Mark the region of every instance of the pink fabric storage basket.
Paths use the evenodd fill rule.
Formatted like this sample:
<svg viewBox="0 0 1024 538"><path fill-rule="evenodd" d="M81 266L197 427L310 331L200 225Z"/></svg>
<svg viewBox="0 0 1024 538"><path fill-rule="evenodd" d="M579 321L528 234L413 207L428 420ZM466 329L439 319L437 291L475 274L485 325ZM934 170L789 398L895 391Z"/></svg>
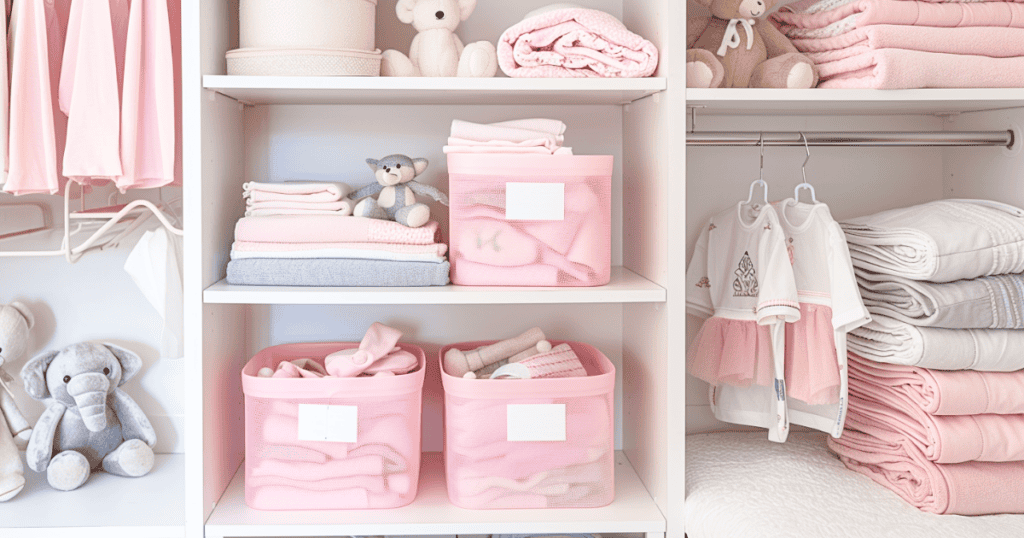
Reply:
<svg viewBox="0 0 1024 538"><path fill-rule="evenodd" d="M255 510L313 510L394 508L410 504L417 495L420 462L421 408L426 356L421 348L404 343L397 346L419 357L420 365L416 371L404 375L375 377L302 379L256 377L257 372L264 367L275 369L280 362L310 357L322 363L326 356L338 350L358 347L358 343L309 343L281 345L262 350L247 363L242 372L246 430L245 484L246 504ZM306 427L301 431L303 439L310 439L308 426L320 426L333 440L300 440L300 420ZM351 413L355 413L355 422L339 428L337 416ZM354 435L355 442L338 442L339 436Z"/></svg>
<svg viewBox="0 0 1024 538"><path fill-rule="evenodd" d="M552 345L569 343L589 373L587 377L511 380L467 379L441 372L445 396L445 454L447 487L450 500L459 507L473 509L583 508L604 506L614 501L614 366L601 352L588 344L552 341ZM522 423L523 414L513 415L525 405L544 411L564 405L564 441L509 440L523 435L515 423ZM447 346L440 351L441 358L449 348L468 350L494 342L467 342ZM538 432L552 425L548 415L536 424Z"/></svg>
<svg viewBox="0 0 1024 538"><path fill-rule="evenodd" d="M529 154L473 154L449 153L448 157L450 201L450 243L451 281L459 285L530 286L599 286L609 283L611 259L611 184L614 156L537 155Z"/></svg>

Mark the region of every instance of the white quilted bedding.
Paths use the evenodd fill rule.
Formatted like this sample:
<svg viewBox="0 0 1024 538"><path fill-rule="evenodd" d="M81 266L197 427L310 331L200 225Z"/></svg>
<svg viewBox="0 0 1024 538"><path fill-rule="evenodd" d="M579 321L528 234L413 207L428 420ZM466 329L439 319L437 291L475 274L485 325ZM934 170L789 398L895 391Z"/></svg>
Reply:
<svg viewBox="0 0 1024 538"><path fill-rule="evenodd" d="M763 433L725 432L687 436L686 443L686 535L690 538L887 538L1024 538L1024 515L1008 515L969 517L928 514L920 511L866 477L846 469L825 446L825 434L792 432L785 444L770 443Z"/></svg>

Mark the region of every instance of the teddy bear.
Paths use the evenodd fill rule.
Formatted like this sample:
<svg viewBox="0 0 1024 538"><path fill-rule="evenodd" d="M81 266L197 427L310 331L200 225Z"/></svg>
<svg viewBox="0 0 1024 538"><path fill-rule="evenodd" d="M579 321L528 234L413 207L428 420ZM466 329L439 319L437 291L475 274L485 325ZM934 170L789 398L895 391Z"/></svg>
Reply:
<svg viewBox="0 0 1024 538"><path fill-rule="evenodd" d="M47 404L47 408L37 422L26 450L27 465L36 472L46 472L48 482L55 490L70 491L76 489L87 481L93 470L101 469L116 476L141 477L152 469L155 459L152 448L156 442L156 434L150 422L138 404L125 392L119 388L142 369L142 359L134 352L109 343L78 343L34 357L22 368L21 375L26 390L30 396Z"/></svg>
<svg viewBox="0 0 1024 538"><path fill-rule="evenodd" d="M414 179L425 171L429 163L427 159L421 158L413 159L405 155L395 154L383 158L379 160L367 159L367 163L374 172L377 182L366 186L352 194L351 198L359 201L352 212L354 216L396 221L410 228L417 228L427 223L430 218L430 208L425 204L417 202L415 194L429 196L448 206L448 199L442 192L431 186L416 182ZM376 199L371 197L377 195Z"/></svg>
<svg viewBox="0 0 1024 538"><path fill-rule="evenodd" d="M415 76L438 77L493 77L498 70L497 52L494 44L484 41L464 45L454 32L460 23L468 18L476 7L477 0L399 0L396 7L396 13L401 23L410 24L418 31L411 44L409 56L395 50L386 50L382 55L381 76L406 77Z"/></svg>
<svg viewBox="0 0 1024 538"><path fill-rule="evenodd" d="M817 69L809 58L799 52L782 32L764 17L781 0L696 0L711 11L711 17L690 17L687 22L687 86L695 88L741 87L806 89L816 86L818 81Z"/></svg>
<svg viewBox="0 0 1024 538"><path fill-rule="evenodd" d="M1 367L20 358L27 350L30 331L34 324L34 319L29 309L22 303L14 302L8 305L0 305L0 502L9 500L18 494L25 486L24 470L19 451L26 447L32 433L32 428L18 408L8 387L14 379Z"/></svg>

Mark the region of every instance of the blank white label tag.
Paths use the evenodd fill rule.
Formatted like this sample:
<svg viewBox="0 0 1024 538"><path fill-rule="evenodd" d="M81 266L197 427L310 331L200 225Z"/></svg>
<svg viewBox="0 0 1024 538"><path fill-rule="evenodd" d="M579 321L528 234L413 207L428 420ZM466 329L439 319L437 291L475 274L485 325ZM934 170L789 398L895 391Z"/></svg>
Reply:
<svg viewBox="0 0 1024 538"><path fill-rule="evenodd" d="M565 404L508 404L507 409L507 441L566 441L566 419Z"/></svg>
<svg viewBox="0 0 1024 538"><path fill-rule="evenodd" d="M298 440L305 441L322 441L344 443L357 443L358 417L358 406L341 406L306 404L300 404L298 416Z"/></svg>
<svg viewBox="0 0 1024 538"><path fill-rule="evenodd" d="M565 185L561 183L506 183L506 220L562 221L565 217Z"/></svg>

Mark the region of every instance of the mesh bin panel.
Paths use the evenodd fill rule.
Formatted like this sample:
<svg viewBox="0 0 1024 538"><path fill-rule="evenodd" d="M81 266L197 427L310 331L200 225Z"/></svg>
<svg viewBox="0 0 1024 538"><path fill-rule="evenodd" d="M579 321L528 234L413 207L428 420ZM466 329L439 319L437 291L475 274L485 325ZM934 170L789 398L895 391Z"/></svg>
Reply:
<svg viewBox="0 0 1024 538"><path fill-rule="evenodd" d="M246 502L251 508L265 510L370 509L399 507L411 503L417 494L420 460L420 432L424 352L415 346L399 345L420 358L420 369L410 374L382 377L306 379L270 379L254 377L263 366L274 368L280 361L309 356L321 362L328 353L359 344L295 344L266 349L252 359L243 371L243 389L245 394L246 445L245 478ZM301 404L356 407L356 442L336 442L299 440L299 413Z"/></svg>
<svg viewBox="0 0 1024 538"><path fill-rule="evenodd" d="M523 380L468 380L443 374L445 389L445 454L448 494L453 503L463 508L482 509L577 508L606 506L614 500L614 367L598 350L585 344L569 342L588 371L587 378ZM508 408L509 404L565 404L565 441L508 441ZM472 349L489 342L455 344L458 349Z"/></svg>
<svg viewBox="0 0 1024 538"><path fill-rule="evenodd" d="M448 154L450 202L450 253L452 283L462 285L533 286L599 286L609 283L611 259L611 181L613 158L609 156L577 156L466 154ZM564 200L562 204L547 204L559 197Z"/></svg>

